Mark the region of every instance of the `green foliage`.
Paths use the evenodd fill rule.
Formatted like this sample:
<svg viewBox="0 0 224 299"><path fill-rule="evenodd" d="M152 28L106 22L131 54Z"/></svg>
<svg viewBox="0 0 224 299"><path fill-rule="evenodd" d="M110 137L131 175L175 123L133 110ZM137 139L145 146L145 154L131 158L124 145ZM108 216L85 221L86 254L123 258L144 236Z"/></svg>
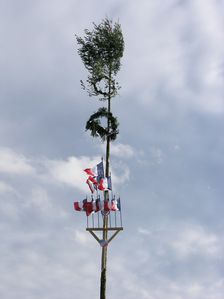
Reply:
<svg viewBox="0 0 224 299"><path fill-rule="evenodd" d="M104 141L106 140L107 136L110 136L110 140L115 140L117 136L118 132L119 133L117 129L119 124L118 123L117 118L113 116L114 115L105 108L99 108L99 110L90 116L90 117L86 124L86 130L90 130L93 137L100 137ZM110 129L107 128L109 127L104 128L101 124L100 118L105 117L110 123Z"/></svg>
<svg viewBox="0 0 224 299"><path fill-rule="evenodd" d="M90 96L100 96L102 101L114 97L117 93L119 88L118 82L116 82L115 78L121 66L120 60L123 55L124 47L124 42L120 24L116 23L113 25L111 20L105 18L98 26L93 22L94 27L92 31L86 29L84 38L76 36L77 42L79 46L78 52L86 68L90 72L87 81L87 87L81 80L82 87L87 90Z"/></svg>
<svg viewBox="0 0 224 299"><path fill-rule="evenodd" d="M81 81L82 88L88 91L89 96L98 96L100 100L107 101L108 107L106 108L101 108L96 112L92 114L86 124L86 130L90 130L92 137L100 137L103 141L107 140L107 148L106 159L109 160L109 143L117 138L118 130L118 122L111 112L111 99L116 96L120 87L115 78L119 70L121 65L120 61L123 55L124 47L124 42L120 24L117 23L113 24L112 21L106 18L99 25L93 24L93 31L86 29L84 38L76 36L77 42L79 46L78 52L89 74L86 81L86 85ZM106 117L107 124L105 128L102 124L101 119Z"/></svg>

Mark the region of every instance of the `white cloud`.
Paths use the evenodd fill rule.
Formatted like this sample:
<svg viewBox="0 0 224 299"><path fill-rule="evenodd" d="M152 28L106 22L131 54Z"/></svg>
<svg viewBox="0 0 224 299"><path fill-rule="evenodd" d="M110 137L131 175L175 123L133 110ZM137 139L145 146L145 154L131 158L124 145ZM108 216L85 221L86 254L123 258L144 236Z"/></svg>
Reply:
<svg viewBox="0 0 224 299"><path fill-rule="evenodd" d="M171 244L172 248L176 251L177 255L184 258L193 255L207 255L212 257L217 257L221 252L220 242L218 238L214 233L208 232L202 227L198 226L191 226L193 227L188 227L178 231L178 234Z"/></svg>
<svg viewBox="0 0 224 299"><path fill-rule="evenodd" d="M49 183L62 183L74 187L83 192L89 192L88 186L86 183L87 176L83 169L94 167L102 159L99 157L91 157L83 156L79 157L71 156L64 160L56 160L43 158L39 158L37 164L37 159L28 159L23 155L19 154L8 148L0 148L0 172L16 175L30 176L30 174L35 175L37 180L41 179ZM113 180L113 184L117 185L122 184L129 179L129 170L128 166L122 164L122 167L114 167L112 170ZM33 204L39 205L39 208L43 203L47 204L48 198L46 193L42 188L33 189L31 197ZM116 153L119 155L121 151L126 152L126 156L131 156L133 152L131 146L118 146ZM0 182L0 192L7 192L12 191L12 187L4 182ZM41 168L41 172L37 171L39 166Z"/></svg>
<svg viewBox="0 0 224 299"><path fill-rule="evenodd" d="M127 144L117 143L111 143L111 155L114 156L121 158L127 159L133 157L135 155L135 151L134 148ZM105 145L102 145L101 147L104 151L105 149Z"/></svg>
<svg viewBox="0 0 224 299"><path fill-rule="evenodd" d="M34 173L34 169L31 165L29 160L22 155L17 153L11 149L2 147L0 149L0 172L5 173L11 174L22 175L32 174Z"/></svg>
<svg viewBox="0 0 224 299"><path fill-rule="evenodd" d="M91 158L83 156L78 158L73 156L74 157L70 157L66 160L46 160L45 165L48 171L50 176L55 180L62 183L72 186L80 190L85 192L89 190L87 184L85 184L87 177L84 171L82 171L86 168L89 168L94 167L98 162L99 164L100 159L96 157Z"/></svg>

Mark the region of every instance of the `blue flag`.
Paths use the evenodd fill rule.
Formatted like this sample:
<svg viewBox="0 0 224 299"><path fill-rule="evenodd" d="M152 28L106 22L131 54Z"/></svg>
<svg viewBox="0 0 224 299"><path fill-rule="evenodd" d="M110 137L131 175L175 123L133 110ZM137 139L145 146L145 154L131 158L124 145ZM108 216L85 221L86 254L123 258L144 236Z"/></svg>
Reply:
<svg viewBox="0 0 224 299"><path fill-rule="evenodd" d="M97 182L100 183L100 181L103 177L104 179L104 170L103 161L102 161L98 164L97 165Z"/></svg>
<svg viewBox="0 0 224 299"><path fill-rule="evenodd" d="M117 201L117 207L119 211L121 211L121 207L120 198L118 198Z"/></svg>

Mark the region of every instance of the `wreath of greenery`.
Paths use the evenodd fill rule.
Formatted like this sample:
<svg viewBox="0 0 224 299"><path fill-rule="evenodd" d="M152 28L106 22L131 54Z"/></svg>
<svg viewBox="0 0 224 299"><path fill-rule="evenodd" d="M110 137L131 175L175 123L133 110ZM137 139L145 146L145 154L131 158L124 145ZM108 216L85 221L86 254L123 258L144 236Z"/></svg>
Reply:
<svg viewBox="0 0 224 299"><path fill-rule="evenodd" d="M91 132L91 136L96 137L101 137L101 138L104 142L109 135L110 139L110 140L114 141L116 138L118 133L119 133L117 129L119 125L119 124L116 117L115 118L111 112L109 112L105 107L103 108L99 108L99 110L90 116L90 117L86 124L86 130L90 130ZM101 124L101 120L99 119L103 118L104 116L108 121L109 119L109 125L110 129L108 132L108 128L104 128Z"/></svg>

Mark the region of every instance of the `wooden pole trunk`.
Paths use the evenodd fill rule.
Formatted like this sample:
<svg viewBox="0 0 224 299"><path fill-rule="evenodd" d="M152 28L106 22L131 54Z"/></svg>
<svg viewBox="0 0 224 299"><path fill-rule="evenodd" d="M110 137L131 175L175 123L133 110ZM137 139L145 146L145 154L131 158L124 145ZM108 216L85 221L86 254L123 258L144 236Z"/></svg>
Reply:
<svg viewBox="0 0 224 299"><path fill-rule="evenodd" d="M101 269L101 277L100 294L100 299L106 299L106 280L107 262L107 245L103 247L102 248L102 252ZM108 237L108 233L107 229L108 225L108 216L104 216L103 229L104 227L103 234L103 240L107 241Z"/></svg>
<svg viewBox="0 0 224 299"><path fill-rule="evenodd" d="M106 299L106 281L107 261L107 245L105 245L102 249L101 268L101 274L100 293L100 299ZM105 176L108 177L109 175L109 169L110 149L110 138L109 134L110 128L110 122L108 117L107 125L107 129L108 133L106 145L106 163ZM108 238L108 215L104 215L103 222L103 240L107 242ZM108 113L110 113L111 107L110 88L110 78L109 80L109 88L108 107ZM105 201L109 199L109 192L105 190L104 195L104 199Z"/></svg>

